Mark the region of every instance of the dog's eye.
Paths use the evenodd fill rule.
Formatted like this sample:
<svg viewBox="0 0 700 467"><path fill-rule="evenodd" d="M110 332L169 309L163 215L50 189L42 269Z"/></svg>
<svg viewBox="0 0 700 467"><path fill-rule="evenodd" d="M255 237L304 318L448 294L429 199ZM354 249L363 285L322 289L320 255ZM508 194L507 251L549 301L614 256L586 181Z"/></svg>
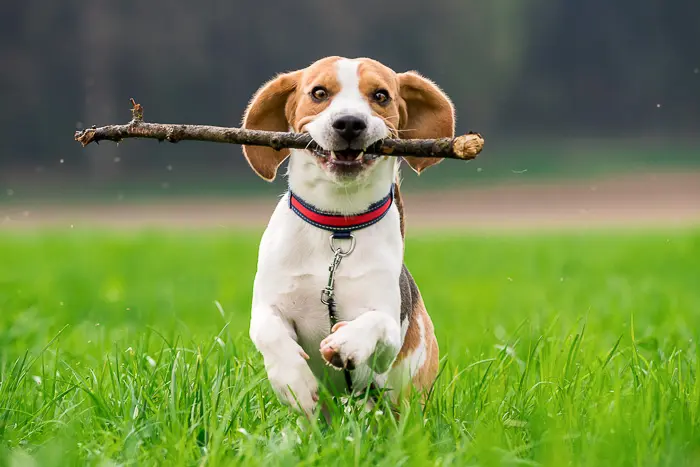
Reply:
<svg viewBox="0 0 700 467"><path fill-rule="evenodd" d="M313 99L319 102L323 101L327 99L329 94L327 90L323 87L321 86L317 86L312 89L312 90L310 94Z"/></svg>
<svg viewBox="0 0 700 467"><path fill-rule="evenodd" d="M387 91L383 89L379 89L374 92L372 96L373 100L379 104L385 104L389 101L390 97L388 91Z"/></svg>

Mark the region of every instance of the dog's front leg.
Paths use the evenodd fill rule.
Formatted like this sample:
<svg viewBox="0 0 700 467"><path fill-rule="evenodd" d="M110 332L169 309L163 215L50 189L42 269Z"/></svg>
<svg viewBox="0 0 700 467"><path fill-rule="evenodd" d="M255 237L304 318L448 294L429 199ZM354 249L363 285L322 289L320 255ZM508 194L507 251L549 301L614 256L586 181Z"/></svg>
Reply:
<svg viewBox="0 0 700 467"><path fill-rule="evenodd" d="M317 381L306 361L309 357L296 340L297 336L291 324L279 314L274 307L263 305L258 305L253 308L250 329L250 336L254 344L263 357L267 375L273 389L281 401L304 413L308 417L312 416L318 400L318 388Z"/></svg>
<svg viewBox="0 0 700 467"><path fill-rule="evenodd" d="M352 369L365 363L375 372L381 374L389 370L401 347L400 327L398 321L388 313L375 310L368 310L352 321L340 322L333 327L331 334L322 341L320 347L321 354L326 361L335 367Z"/></svg>

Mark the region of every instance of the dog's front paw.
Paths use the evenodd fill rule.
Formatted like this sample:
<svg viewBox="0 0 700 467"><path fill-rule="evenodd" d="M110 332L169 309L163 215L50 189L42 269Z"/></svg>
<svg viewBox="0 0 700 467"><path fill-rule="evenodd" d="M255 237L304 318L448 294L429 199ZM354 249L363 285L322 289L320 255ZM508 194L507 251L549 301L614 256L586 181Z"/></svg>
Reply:
<svg viewBox="0 0 700 467"><path fill-rule="evenodd" d="M303 413L310 418L312 417L318 401L318 384L314 375L304 360L296 360L295 358L293 362L285 361L266 366L268 377L273 389L280 401Z"/></svg>
<svg viewBox="0 0 700 467"><path fill-rule="evenodd" d="M366 362L375 350L376 338L372 339L372 333L352 322L338 322L331 330L332 333L323 340L320 345L320 351L325 361L337 369L347 369L351 370Z"/></svg>

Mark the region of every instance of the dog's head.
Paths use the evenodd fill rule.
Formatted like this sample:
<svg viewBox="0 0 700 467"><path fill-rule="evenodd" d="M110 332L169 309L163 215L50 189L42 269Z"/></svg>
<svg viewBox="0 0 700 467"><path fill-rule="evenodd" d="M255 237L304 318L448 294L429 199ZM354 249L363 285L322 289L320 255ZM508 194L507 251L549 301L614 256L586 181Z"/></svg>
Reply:
<svg viewBox="0 0 700 467"><path fill-rule="evenodd" d="M454 136L454 109L449 99L434 83L414 72L398 73L376 61L365 58L351 60L339 57L329 57L318 61L304 69L279 75L258 89L245 113L243 127L247 129L309 133L323 150L319 151L294 151L320 168L326 177L334 181L357 179L372 171L379 161L387 158L364 153L364 149L383 138L434 138ZM243 146L243 152L254 171L265 180L271 181L275 178L278 167L291 152L287 149L277 151L267 147ZM435 158L406 158L407 163L418 173L442 160Z"/></svg>

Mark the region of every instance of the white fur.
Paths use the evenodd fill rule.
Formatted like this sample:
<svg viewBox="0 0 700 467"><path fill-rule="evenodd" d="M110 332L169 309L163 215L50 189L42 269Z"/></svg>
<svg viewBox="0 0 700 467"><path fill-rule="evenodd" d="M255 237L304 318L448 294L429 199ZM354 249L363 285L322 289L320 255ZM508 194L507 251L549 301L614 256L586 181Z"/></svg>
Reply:
<svg viewBox="0 0 700 467"><path fill-rule="evenodd" d="M382 220L371 226L354 232L356 246L353 253L343 259L336 274L336 298L338 319L349 323L330 335L328 308L320 302L321 292L326 284L333 254L329 245L330 233L306 223L289 209L288 193L279 202L262 237L254 286L250 337L263 356L270 382L281 400L310 415L316 407L318 380L339 391L346 389L343 373L328 366L320 353L320 343L327 337L342 359L354 358L353 385L360 389L372 380L383 382L401 347L405 333L400 327L400 301L399 280L403 259L403 243L400 232L398 209L394 204ZM396 158L380 158L357 179L338 181L315 163L313 154L295 149L291 154L288 172L289 185L298 196L322 210L351 214L361 212L388 194L398 170ZM366 119L371 136L366 145L389 134L385 124L375 116L359 91L356 61L338 61L337 70L342 89L329 106L306 128L321 145L333 143L326 136L332 132L331 124L334 114L349 113Z"/></svg>

